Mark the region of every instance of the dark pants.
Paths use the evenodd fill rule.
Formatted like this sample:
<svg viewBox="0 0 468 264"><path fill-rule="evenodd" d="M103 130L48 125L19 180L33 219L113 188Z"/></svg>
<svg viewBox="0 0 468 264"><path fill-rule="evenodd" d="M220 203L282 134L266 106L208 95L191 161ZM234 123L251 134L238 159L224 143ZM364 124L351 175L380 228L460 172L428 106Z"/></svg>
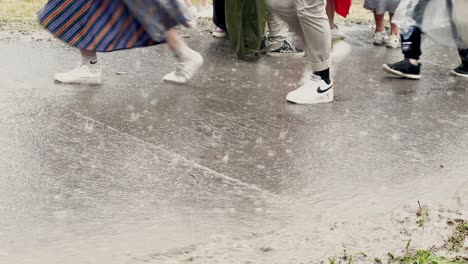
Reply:
<svg viewBox="0 0 468 264"><path fill-rule="evenodd" d="M226 31L227 31L226 21L225 10L225 0L213 0L213 8L214 10L213 21L216 26Z"/></svg>
<svg viewBox="0 0 468 264"><path fill-rule="evenodd" d="M422 31L419 27L413 26L415 27L411 27L407 33L401 35L402 49L405 59L412 59L419 60L422 53L421 48ZM460 47L459 52L462 62L466 65L468 65L468 49L461 49ZM420 0L418 4L415 9L418 10L425 10L426 7L430 0ZM424 16L424 12L418 12L418 14L413 17L417 24L421 24ZM453 25L452 29L454 33L454 37L459 38L455 25ZM449 11L451 13L452 4L451 0L447 0Z"/></svg>

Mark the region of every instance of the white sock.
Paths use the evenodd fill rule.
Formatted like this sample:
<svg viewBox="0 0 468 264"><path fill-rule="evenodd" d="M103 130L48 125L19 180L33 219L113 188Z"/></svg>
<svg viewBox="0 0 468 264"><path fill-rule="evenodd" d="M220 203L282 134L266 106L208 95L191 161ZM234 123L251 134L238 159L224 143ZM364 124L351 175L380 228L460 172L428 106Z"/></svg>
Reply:
<svg viewBox="0 0 468 264"><path fill-rule="evenodd" d="M89 56L85 56L83 55L81 56L82 60L82 64L83 64L93 69L99 66L98 65L97 55Z"/></svg>
<svg viewBox="0 0 468 264"><path fill-rule="evenodd" d="M176 57L180 60L185 60L191 57L191 53L192 55L195 51L189 48L187 45L184 44L180 47L174 50L173 51Z"/></svg>

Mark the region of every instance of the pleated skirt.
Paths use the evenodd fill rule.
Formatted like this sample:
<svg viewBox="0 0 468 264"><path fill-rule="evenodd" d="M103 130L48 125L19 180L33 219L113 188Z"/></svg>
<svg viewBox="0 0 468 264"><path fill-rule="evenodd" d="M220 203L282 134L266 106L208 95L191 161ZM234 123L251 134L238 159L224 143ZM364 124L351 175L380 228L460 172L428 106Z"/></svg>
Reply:
<svg viewBox="0 0 468 264"><path fill-rule="evenodd" d="M190 16L185 5L177 0L50 0L39 13L39 23L59 39L74 47L89 51L106 52L154 45L166 42L166 32L177 25L190 26Z"/></svg>

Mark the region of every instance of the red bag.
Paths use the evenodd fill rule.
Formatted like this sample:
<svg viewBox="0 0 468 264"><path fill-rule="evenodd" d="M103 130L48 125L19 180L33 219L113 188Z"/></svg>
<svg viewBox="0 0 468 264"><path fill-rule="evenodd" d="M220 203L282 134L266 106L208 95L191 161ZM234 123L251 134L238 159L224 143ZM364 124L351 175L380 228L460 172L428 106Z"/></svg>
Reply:
<svg viewBox="0 0 468 264"><path fill-rule="evenodd" d="M336 13L346 18L348 15L351 7L352 1L353 0L335 0L335 7Z"/></svg>

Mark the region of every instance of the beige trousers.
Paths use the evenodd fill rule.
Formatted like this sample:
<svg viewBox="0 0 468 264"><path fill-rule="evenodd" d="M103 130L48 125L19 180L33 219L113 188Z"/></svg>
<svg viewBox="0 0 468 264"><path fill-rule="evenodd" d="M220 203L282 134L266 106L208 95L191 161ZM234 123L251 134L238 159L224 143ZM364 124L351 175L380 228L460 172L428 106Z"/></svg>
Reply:
<svg viewBox="0 0 468 264"><path fill-rule="evenodd" d="M267 0L267 3L271 11L277 15L287 23L293 31L297 32L303 39L306 46L306 50L311 66L312 71L321 71L330 67L331 39L331 35L329 23L325 8L326 8L326 0Z"/></svg>
<svg viewBox="0 0 468 264"><path fill-rule="evenodd" d="M456 26L461 39L464 43L463 43L467 49L468 47L468 16L467 18L468 10L468 0L452 0L453 4L453 19Z"/></svg>
<svg viewBox="0 0 468 264"><path fill-rule="evenodd" d="M282 47L284 41L288 39L289 28L285 21L284 21L275 14L273 13L271 14L270 14L267 21L268 23L269 32L268 39L268 50L272 51L278 49Z"/></svg>

